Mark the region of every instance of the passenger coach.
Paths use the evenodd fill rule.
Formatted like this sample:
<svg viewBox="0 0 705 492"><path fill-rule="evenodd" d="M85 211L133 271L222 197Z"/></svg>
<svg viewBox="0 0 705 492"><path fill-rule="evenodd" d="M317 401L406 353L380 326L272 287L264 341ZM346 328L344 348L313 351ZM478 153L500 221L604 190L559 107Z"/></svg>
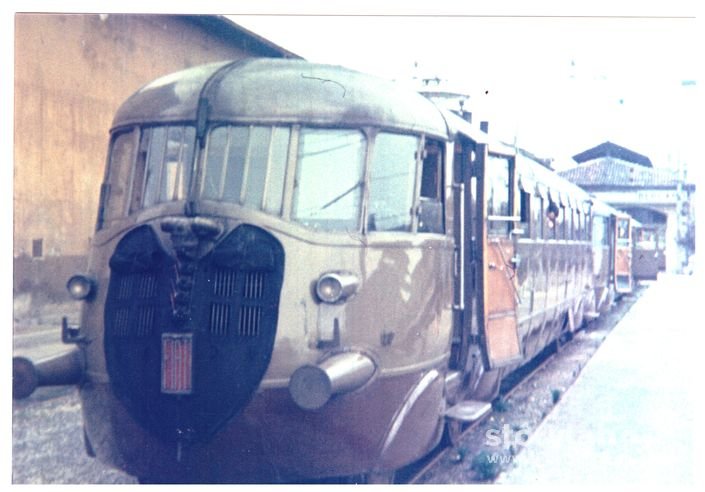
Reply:
<svg viewBox="0 0 705 492"><path fill-rule="evenodd" d="M494 141L465 120L396 85L346 69L294 60L253 59L202 66L157 79L127 100L115 116L88 271L69 280L69 291L84 301L80 327L64 326L64 339L77 349L47 366L16 359L15 394L23 397L38 384L79 383L88 453L145 481L176 482L285 481L345 475L369 481L390 480L395 470L423 456L438 443L446 427L451 438L463 424L486 413L504 375L559 338L579 328L585 315L595 316L613 290L627 289L610 230L594 219L614 220L611 210L596 216L596 200L522 153Z"/></svg>

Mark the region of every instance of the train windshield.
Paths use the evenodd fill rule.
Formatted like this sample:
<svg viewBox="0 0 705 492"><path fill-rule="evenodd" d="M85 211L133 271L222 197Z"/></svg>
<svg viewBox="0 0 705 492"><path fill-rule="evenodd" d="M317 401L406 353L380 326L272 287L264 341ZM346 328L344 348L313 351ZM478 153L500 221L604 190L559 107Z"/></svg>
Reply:
<svg viewBox="0 0 705 492"><path fill-rule="evenodd" d="M200 196L204 199L230 202L274 214L279 214L282 206L290 131L289 127L256 126L224 126L216 128L210 132L206 152L205 164L201 183Z"/></svg>
<svg viewBox="0 0 705 492"><path fill-rule="evenodd" d="M366 230L372 232L394 231L403 232L443 233L442 180L443 147L440 143L422 136L371 131L375 141L368 143L368 134L358 129L297 127L266 125L219 125L209 130L203 153L196 158L196 132L193 126L166 125L135 128L115 134L112 140L106 181L104 185L99 224L121 218L140 210L164 203L192 199L235 204L277 216L290 209L289 219L310 229L329 232L361 232L364 208ZM288 182L294 183L291 192L284 190ZM196 160L200 166L198 174L194 174ZM291 199L285 208L284 198Z"/></svg>
<svg viewBox="0 0 705 492"><path fill-rule="evenodd" d="M364 181L364 164L366 148L366 138L362 132L355 130L333 129L301 129L297 157L297 166L292 213L292 219L310 228L331 231L358 231Z"/></svg>
<svg viewBox="0 0 705 492"><path fill-rule="evenodd" d="M109 154L108 172L103 187L99 228L106 221L122 218L128 213L160 203L186 199L191 179L195 145L195 128L188 126L159 126L133 130L117 133L113 138Z"/></svg>
<svg viewBox="0 0 705 492"><path fill-rule="evenodd" d="M195 128L184 126L163 126L161 127L147 128L142 131L134 181L135 191L131 209L144 208L160 203L186 199L190 182L195 144Z"/></svg>

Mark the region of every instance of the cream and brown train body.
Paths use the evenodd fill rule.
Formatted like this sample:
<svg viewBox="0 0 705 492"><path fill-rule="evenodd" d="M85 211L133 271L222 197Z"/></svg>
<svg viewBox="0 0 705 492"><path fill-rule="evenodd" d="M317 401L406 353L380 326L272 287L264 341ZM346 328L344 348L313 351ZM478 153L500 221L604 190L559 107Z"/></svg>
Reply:
<svg viewBox="0 0 705 492"><path fill-rule="evenodd" d="M613 244L607 240L596 249L592 231L593 199L516 150L489 141L487 135L452 113L442 111L420 95L350 70L298 61L257 59L199 67L157 80L131 97L116 114L88 274L73 279L69 289L84 301L80 328L65 327L66 340L79 346L76 354L43 380L27 361L17 361L16 391L26 395L36 384L79 383L87 448L102 461L148 481L173 482L285 481L346 475L382 477L428 453L440 441L446 422L478 418L496 395L501 377L606 305L614 278Z"/></svg>

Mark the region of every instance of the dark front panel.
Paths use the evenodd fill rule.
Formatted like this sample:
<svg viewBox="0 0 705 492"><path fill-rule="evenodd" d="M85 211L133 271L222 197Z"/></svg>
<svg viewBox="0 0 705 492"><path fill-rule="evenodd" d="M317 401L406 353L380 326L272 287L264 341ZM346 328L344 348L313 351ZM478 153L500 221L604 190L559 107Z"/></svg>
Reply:
<svg viewBox="0 0 705 492"><path fill-rule="evenodd" d="M153 229L146 225L129 232L119 243L111 259L111 276L105 310L105 348L108 370L115 393L138 422L165 440L185 442L206 439L247 404L259 384L270 361L276 332L279 299L283 276L284 254L280 243L264 230L243 224L228 234L205 256L173 257L161 246Z"/></svg>

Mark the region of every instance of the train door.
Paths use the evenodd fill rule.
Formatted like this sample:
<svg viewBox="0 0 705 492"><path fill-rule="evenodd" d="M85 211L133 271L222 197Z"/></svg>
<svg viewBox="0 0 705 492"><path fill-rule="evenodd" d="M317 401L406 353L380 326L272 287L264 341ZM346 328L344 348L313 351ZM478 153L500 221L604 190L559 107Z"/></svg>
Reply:
<svg viewBox="0 0 705 492"><path fill-rule="evenodd" d="M647 225L639 227L633 227L633 236L634 254L632 259L633 275L635 280L656 280L658 275L659 267L659 254L656 228L652 226Z"/></svg>
<svg viewBox="0 0 705 492"><path fill-rule="evenodd" d="M515 211L515 157L489 153L486 144L478 145L478 192L477 207L480 242L480 304L481 326L488 366L492 369L502 367L521 359L522 355L518 333L517 314L518 295L516 277L516 263L514 238L515 226L520 220Z"/></svg>
<svg viewBox="0 0 705 492"><path fill-rule="evenodd" d="M615 289L617 293L628 293L632 291L632 253L630 216L616 215L614 223L614 241L615 260L614 264L615 284Z"/></svg>

